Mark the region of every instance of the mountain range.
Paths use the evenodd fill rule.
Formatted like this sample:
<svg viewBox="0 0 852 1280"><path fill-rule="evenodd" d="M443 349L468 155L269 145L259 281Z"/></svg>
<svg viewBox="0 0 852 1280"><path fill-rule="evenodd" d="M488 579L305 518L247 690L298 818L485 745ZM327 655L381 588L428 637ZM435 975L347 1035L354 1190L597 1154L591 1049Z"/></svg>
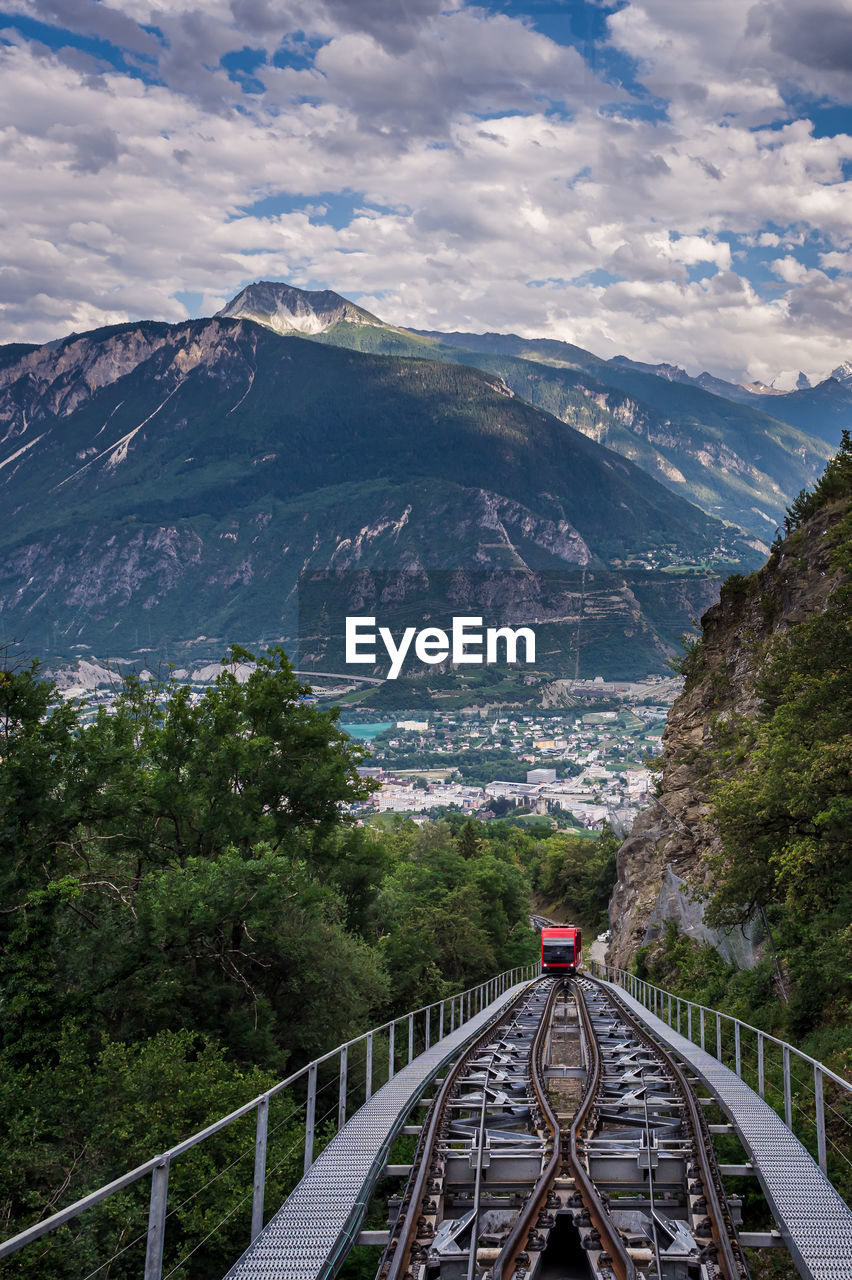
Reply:
<svg viewBox="0 0 852 1280"><path fill-rule="evenodd" d="M816 404L826 393L819 388L799 396L785 412L800 423L774 414L775 404L787 397L771 397L772 414L758 395L750 403L711 392L687 379L672 379L618 358L608 362L575 345L548 339L526 339L510 334L481 334L410 330L390 325L332 293L315 294L264 282L248 286L219 313L224 316L250 318L284 334L293 315L300 317L288 332L305 332L309 322L314 340L363 351L468 364L498 376L517 394L637 464L672 491L695 503L709 514L740 527L767 545L793 497L816 479L839 442L842 427L852 423L852 392L819 418L822 430L815 430ZM306 299L314 300L312 320L305 319Z"/></svg>
<svg viewBox="0 0 852 1280"><path fill-rule="evenodd" d="M654 365L636 362L620 355L609 363L654 375L665 380L699 387L721 397L743 403L762 410L823 440L836 449L840 442L842 430L852 428L852 362L844 361L832 371L829 377L813 386L806 375L800 373L795 391L781 391L760 382L733 383L704 372L693 378L678 366L665 363Z"/></svg>
<svg viewBox="0 0 852 1280"><path fill-rule="evenodd" d="M434 600L446 570L455 570L452 591L469 608L499 604L505 622L536 616L549 630L541 666L550 673L627 675L662 669L681 633L716 596L721 575L757 564L782 506L820 470L830 446L755 408L595 358L579 348L500 335L428 335L390 325L339 295L262 282L242 291L217 317L170 325L146 321L104 328L42 346L19 344L0 348L0 489L5 517L0 525L0 638L52 658L150 654L176 660L219 655L226 642L299 644L299 583L333 572L335 608L353 608L370 593L391 615ZM761 502L766 509L749 521L731 519Z"/></svg>

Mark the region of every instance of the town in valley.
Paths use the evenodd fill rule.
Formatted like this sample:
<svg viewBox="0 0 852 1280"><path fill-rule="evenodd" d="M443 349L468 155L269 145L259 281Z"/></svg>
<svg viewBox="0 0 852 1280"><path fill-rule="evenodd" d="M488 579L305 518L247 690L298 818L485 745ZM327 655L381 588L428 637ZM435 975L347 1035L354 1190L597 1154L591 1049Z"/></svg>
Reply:
<svg viewBox="0 0 852 1280"><path fill-rule="evenodd" d="M601 678L563 682L566 706L545 708L509 706L407 714L391 721L347 723L348 710L342 713L343 727L371 751L359 772L363 777L373 779L378 786L368 799L351 806L357 821L370 822L383 813L406 814L420 823L450 807L482 820L508 817L523 824L538 821L586 834L608 825L620 833L628 831L636 814L654 800L654 761L660 752L666 715L682 684L678 678L650 675L635 681L605 681Z"/></svg>

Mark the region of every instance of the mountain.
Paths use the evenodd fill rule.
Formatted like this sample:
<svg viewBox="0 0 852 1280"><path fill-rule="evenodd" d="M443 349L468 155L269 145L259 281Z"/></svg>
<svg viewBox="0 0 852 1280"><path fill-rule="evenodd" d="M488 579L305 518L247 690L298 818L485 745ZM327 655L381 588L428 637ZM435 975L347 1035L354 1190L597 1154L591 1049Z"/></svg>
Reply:
<svg viewBox="0 0 852 1280"><path fill-rule="evenodd" d="M389 325L334 294L298 290L284 284L261 282L249 286L220 313L260 321L278 332L293 333L288 317L296 316L316 341L360 351L468 364L499 377L514 393L634 462L669 489L690 500L712 516L740 526L766 549L792 498L818 476L832 452L828 443L751 405L738 405L699 386L675 366L642 366L621 357L610 363L577 346L551 339L525 339L516 335L426 332Z"/></svg>
<svg viewBox="0 0 852 1280"><path fill-rule="evenodd" d="M462 365L364 354L298 336L283 337L253 321L223 317L174 325L143 323L110 327L0 358L0 489L3 499L0 623L4 637L56 658L89 651L103 658L147 650L156 658L219 657L225 642L296 644L300 574L349 573L347 606L360 574L392 570L401 575L382 606L405 611L436 590L436 575L455 569L463 575L452 587L460 600L479 602L507 568L517 575L498 606L512 621L532 609L559 631L583 673L625 675L663 668L679 634L716 595L720 573L757 560L746 539L667 491L636 466L514 395L498 377ZM554 670L569 661L556 645Z"/></svg>
<svg viewBox="0 0 852 1280"><path fill-rule="evenodd" d="M670 711L664 735L659 801L639 815L618 856L618 877L609 911L614 924L611 961L627 967L638 947L660 937L664 920L674 921L692 938L715 947L727 961L749 968L755 963L754 941L762 929L722 931L705 925L702 899L718 884L721 841L713 803L721 774L747 769L753 743L737 754L731 744L765 714L767 704L761 690L770 672L767 654L796 642L811 622L839 607L838 588L850 575L837 573L836 548L852 506L852 499L826 505L775 550L766 565L746 579L733 577L723 589L722 599L701 618L701 638L685 661L686 686ZM844 670L842 650L835 653L837 671ZM801 830L821 830L819 820ZM811 694L816 716L818 702Z"/></svg>
<svg viewBox="0 0 852 1280"><path fill-rule="evenodd" d="M705 371L695 376L689 375L682 367L665 362L654 364L636 361L624 356L618 356L611 359L610 364L653 375L669 381L689 384L725 398L750 403L755 396L773 396L785 394L762 382L735 383L719 378ZM800 373L799 380L805 378L804 385L811 385L804 375Z"/></svg>
<svg viewBox="0 0 852 1280"><path fill-rule="evenodd" d="M833 451L839 446L844 430L852 429L852 383L843 382L833 376L814 386L773 396L771 404L772 415L827 443Z"/></svg>
<svg viewBox="0 0 852 1280"><path fill-rule="evenodd" d="M421 337L457 348L500 355L507 355L552 366L590 372L599 372L605 369L607 361L582 348L560 340L550 339L527 339L514 334L494 333L477 334L457 331L443 333L439 331L413 330Z"/></svg>
<svg viewBox="0 0 852 1280"><path fill-rule="evenodd" d="M832 371L831 376L813 387L805 374L799 373L796 390L783 392L761 383L731 383L704 372L693 378L680 367L665 363L653 365L635 361L619 355L610 365L654 376L665 381L683 383L703 389L723 398L750 406L792 426L831 446L832 451L839 446L843 430L852 428L852 362L846 361Z"/></svg>
<svg viewBox="0 0 852 1280"><path fill-rule="evenodd" d="M711 1002L753 1023L763 1017L784 1037L815 1053L814 1034L824 1059L845 1063L852 1049L852 972L846 951L837 965L837 940L851 931L849 813L852 802L852 677L852 647L849 622L852 605L852 444L845 441L814 490L798 501L766 564L756 574L728 579L718 601L701 619L701 636L683 658L684 689L667 717L657 797L638 818L617 856L618 875L609 910L614 933L607 961L628 968L640 949L650 980L677 991L688 973L695 998ZM711 947L729 964L758 971L749 978L727 971L712 953L696 954L695 944Z"/></svg>
<svg viewBox="0 0 852 1280"><path fill-rule="evenodd" d="M674 492L683 494L709 514L740 526L767 544L794 496L818 476L833 451L829 444L752 406L736 404L699 387L665 379L625 366L590 357L585 368L580 367L581 349L549 340L524 340L512 335L444 335L445 342L465 342L490 354L456 356L500 374L514 390L639 465Z"/></svg>
<svg viewBox="0 0 852 1280"><path fill-rule="evenodd" d="M240 318L254 320L279 333L313 335L324 332L333 326L341 323L372 326L381 326L383 321L333 291L305 291L282 283L261 281L247 286L216 314L222 318Z"/></svg>

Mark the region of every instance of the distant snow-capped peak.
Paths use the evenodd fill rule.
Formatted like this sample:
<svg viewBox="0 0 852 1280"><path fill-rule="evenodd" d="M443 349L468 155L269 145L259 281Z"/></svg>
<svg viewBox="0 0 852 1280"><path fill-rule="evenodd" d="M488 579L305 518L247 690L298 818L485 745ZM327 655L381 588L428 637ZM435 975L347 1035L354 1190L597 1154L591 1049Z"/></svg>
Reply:
<svg viewBox="0 0 852 1280"><path fill-rule="evenodd" d="M845 383L852 383L852 361L846 359L831 372L830 377Z"/></svg>

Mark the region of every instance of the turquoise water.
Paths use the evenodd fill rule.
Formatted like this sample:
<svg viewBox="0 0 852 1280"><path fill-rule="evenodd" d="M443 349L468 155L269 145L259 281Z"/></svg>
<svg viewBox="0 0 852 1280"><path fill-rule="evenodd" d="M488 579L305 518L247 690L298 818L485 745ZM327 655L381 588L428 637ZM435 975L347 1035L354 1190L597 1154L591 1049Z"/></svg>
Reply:
<svg viewBox="0 0 852 1280"><path fill-rule="evenodd" d="M360 724L341 724L341 728L349 734L353 739L370 740L383 731L393 727L395 722L391 721L389 722L366 723Z"/></svg>

